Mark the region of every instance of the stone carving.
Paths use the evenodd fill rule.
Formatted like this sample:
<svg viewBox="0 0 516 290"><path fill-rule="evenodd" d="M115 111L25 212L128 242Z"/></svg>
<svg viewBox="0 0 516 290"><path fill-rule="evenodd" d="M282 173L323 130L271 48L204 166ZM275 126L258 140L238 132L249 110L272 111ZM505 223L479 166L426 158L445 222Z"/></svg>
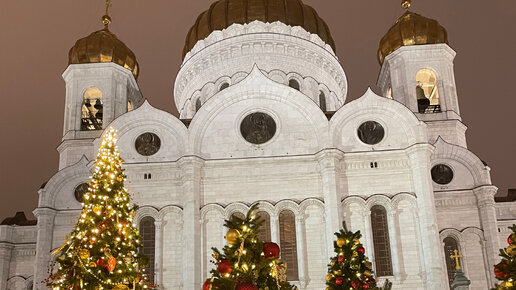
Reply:
<svg viewBox="0 0 516 290"><path fill-rule="evenodd" d="M369 145L373 145L377 144L383 139L385 135L385 131L383 127L377 122L373 121L368 121L361 124L357 131L359 139L363 142Z"/></svg>
<svg viewBox="0 0 516 290"><path fill-rule="evenodd" d="M161 140L156 134L148 132L143 134L142 134L136 139L135 146L138 153L144 156L149 156L153 155L158 152L161 146Z"/></svg>
<svg viewBox="0 0 516 290"><path fill-rule="evenodd" d="M276 131L276 124L272 117L267 114L259 112L255 112L245 117L242 122L240 127L241 133L245 140L251 143L256 144L261 144L265 143L271 139L275 135Z"/></svg>
<svg viewBox="0 0 516 290"><path fill-rule="evenodd" d="M88 192L89 185L86 183L81 183L83 184L79 184L75 189L74 194L76 200L81 203L83 202L83 198L84 194Z"/></svg>

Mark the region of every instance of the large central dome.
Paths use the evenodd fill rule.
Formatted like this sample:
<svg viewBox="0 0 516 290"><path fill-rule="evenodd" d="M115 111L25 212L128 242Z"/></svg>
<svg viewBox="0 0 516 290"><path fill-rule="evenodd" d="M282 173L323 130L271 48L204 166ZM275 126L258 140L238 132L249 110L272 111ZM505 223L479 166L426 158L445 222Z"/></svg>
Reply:
<svg viewBox="0 0 516 290"><path fill-rule="evenodd" d="M327 25L318 15L316 11L310 6L303 4L301 0L219 0L212 4L210 8L199 15L196 22L190 30L188 34L183 52L183 58L194 46L198 41L206 38L212 32L218 30L222 30L236 23L242 24L249 23L256 20L270 23L278 21L291 26L300 26L309 32L316 34L325 42L331 46L335 52L335 44Z"/></svg>

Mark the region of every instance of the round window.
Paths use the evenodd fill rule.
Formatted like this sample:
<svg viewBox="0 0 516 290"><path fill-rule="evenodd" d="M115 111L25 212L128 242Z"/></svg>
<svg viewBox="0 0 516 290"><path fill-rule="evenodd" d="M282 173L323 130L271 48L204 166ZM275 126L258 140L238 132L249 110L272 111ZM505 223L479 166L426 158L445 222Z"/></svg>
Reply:
<svg viewBox="0 0 516 290"><path fill-rule="evenodd" d="M75 189L74 194L76 200L81 203L83 202L83 195L87 193L89 189L89 185L86 183L81 183L83 184L79 184Z"/></svg>
<svg viewBox="0 0 516 290"><path fill-rule="evenodd" d="M368 121L363 123L359 126L359 127L357 131L359 139L366 144L370 145L374 145L379 143L384 137L385 135L385 131L383 127L378 122L372 121Z"/></svg>
<svg viewBox="0 0 516 290"><path fill-rule="evenodd" d="M454 176L453 170L448 166L443 164L439 164L434 166L431 170L431 175L434 182L438 184L443 185L449 184L452 180Z"/></svg>
<svg viewBox="0 0 516 290"><path fill-rule="evenodd" d="M272 117L265 113L260 112L256 112L248 115L243 119L240 128L241 133L245 140L251 143L256 144L261 144L265 143L271 139L275 135L276 131L276 123Z"/></svg>
<svg viewBox="0 0 516 290"><path fill-rule="evenodd" d="M149 156L153 155L158 152L161 146L161 140L156 134L148 132L142 134L136 139L135 143L135 147L138 153L144 156Z"/></svg>

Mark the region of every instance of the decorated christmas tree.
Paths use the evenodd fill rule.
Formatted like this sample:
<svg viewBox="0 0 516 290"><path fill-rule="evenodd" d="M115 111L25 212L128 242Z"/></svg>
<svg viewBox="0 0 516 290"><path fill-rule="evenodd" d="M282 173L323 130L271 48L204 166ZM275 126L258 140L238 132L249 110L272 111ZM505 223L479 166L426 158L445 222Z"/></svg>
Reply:
<svg viewBox="0 0 516 290"><path fill-rule="evenodd" d="M365 255L365 250L360 241L361 236L360 231L354 233L348 230L343 222L343 229L336 233L337 239L334 243L334 247L336 256L331 258L328 273L326 277L327 290L348 289L378 289L372 271L372 264L367 259Z"/></svg>
<svg viewBox="0 0 516 290"><path fill-rule="evenodd" d="M151 289L156 288L144 279L142 269L146 264L146 258L137 251L142 245L140 241L138 232L133 225L134 214L136 207L130 203L130 196L124 185L125 175L121 165L123 161L120 157L116 144L117 140L114 129L109 128L104 134L94 166L94 172L87 192L84 196L83 208L76 225L62 247L53 252L58 267L56 273L52 273L47 280L47 286L53 289Z"/></svg>
<svg viewBox="0 0 516 290"><path fill-rule="evenodd" d="M513 231L507 238L508 245L505 249L500 249L501 262L494 266L494 271L495 277L502 282L498 284L492 289L516 290L516 286L514 286L514 282L516 279L516 225L511 226L513 227L508 227Z"/></svg>
<svg viewBox="0 0 516 290"><path fill-rule="evenodd" d="M256 290L261 289L280 290L297 289L286 281L286 264L279 259L280 255L280 249L277 244L270 242L265 243L258 238L259 228L262 222L255 214L258 205L254 205L248 212L246 217L242 219L234 215L230 220L226 220L225 225L228 229L225 237L228 243L221 252L217 249L213 247L213 257L216 268L211 271L212 277L204 282L203 290L213 290L217 289L224 290Z"/></svg>

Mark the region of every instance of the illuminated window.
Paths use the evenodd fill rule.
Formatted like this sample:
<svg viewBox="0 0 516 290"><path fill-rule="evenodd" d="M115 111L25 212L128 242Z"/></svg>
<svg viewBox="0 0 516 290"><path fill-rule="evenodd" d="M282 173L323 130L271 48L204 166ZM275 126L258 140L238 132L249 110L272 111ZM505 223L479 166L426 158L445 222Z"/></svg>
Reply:
<svg viewBox="0 0 516 290"><path fill-rule="evenodd" d="M455 261L450 258L451 255L454 255L454 250L458 250L458 243L456 239L452 237L446 237L444 240L444 255L446 263L448 277L450 287L452 283L453 283L455 270Z"/></svg>
<svg viewBox="0 0 516 290"><path fill-rule="evenodd" d="M140 222L140 238L144 246L139 251L148 258L148 264L143 270L144 275L144 279L152 283L154 282L154 270L155 252L155 222L154 218L150 217L144 217Z"/></svg>
<svg viewBox="0 0 516 290"><path fill-rule="evenodd" d="M263 222L259 228L260 233L259 231L258 237L261 241L266 242L270 242L271 240L271 233L270 220L270 216L267 212L261 211L256 214L256 216Z"/></svg>
<svg viewBox="0 0 516 290"><path fill-rule="evenodd" d="M298 81L294 79L290 79L289 81L289 85L290 87L295 89L299 91L300 90L300 86Z"/></svg>
<svg viewBox="0 0 516 290"><path fill-rule="evenodd" d="M195 109L196 113L201 107L202 105L200 98L199 97L196 101L195 105Z"/></svg>
<svg viewBox="0 0 516 290"><path fill-rule="evenodd" d="M131 102L129 102L131 101L127 102L127 111L129 112L133 110L134 108Z"/></svg>
<svg viewBox="0 0 516 290"><path fill-rule="evenodd" d="M320 91L319 98L319 103L320 109L324 112L328 111L327 110L326 102L326 98L324 92Z"/></svg>
<svg viewBox="0 0 516 290"><path fill-rule="evenodd" d="M102 128L103 109L102 98L102 92L97 88L94 87L87 89L83 96L83 100L81 116L81 130L87 131L90 130L101 130Z"/></svg>
<svg viewBox="0 0 516 290"><path fill-rule="evenodd" d="M441 111L439 98L439 94L437 86L437 81L435 73L429 69L421 69L416 75L416 79L417 83L416 88L416 95L418 103L418 109L420 113L432 113Z"/></svg>
<svg viewBox="0 0 516 290"><path fill-rule="evenodd" d="M293 212L289 210L283 210L279 216L280 234L281 256L282 260L287 264L287 280L291 281L295 281L299 280L298 272L297 253L296 231L295 222L295 216Z"/></svg>
<svg viewBox="0 0 516 290"><path fill-rule="evenodd" d="M392 266L389 236L387 218L387 214L384 206L376 205L371 208L371 225L372 229L376 269L376 274L378 277L385 276L393 276Z"/></svg>

